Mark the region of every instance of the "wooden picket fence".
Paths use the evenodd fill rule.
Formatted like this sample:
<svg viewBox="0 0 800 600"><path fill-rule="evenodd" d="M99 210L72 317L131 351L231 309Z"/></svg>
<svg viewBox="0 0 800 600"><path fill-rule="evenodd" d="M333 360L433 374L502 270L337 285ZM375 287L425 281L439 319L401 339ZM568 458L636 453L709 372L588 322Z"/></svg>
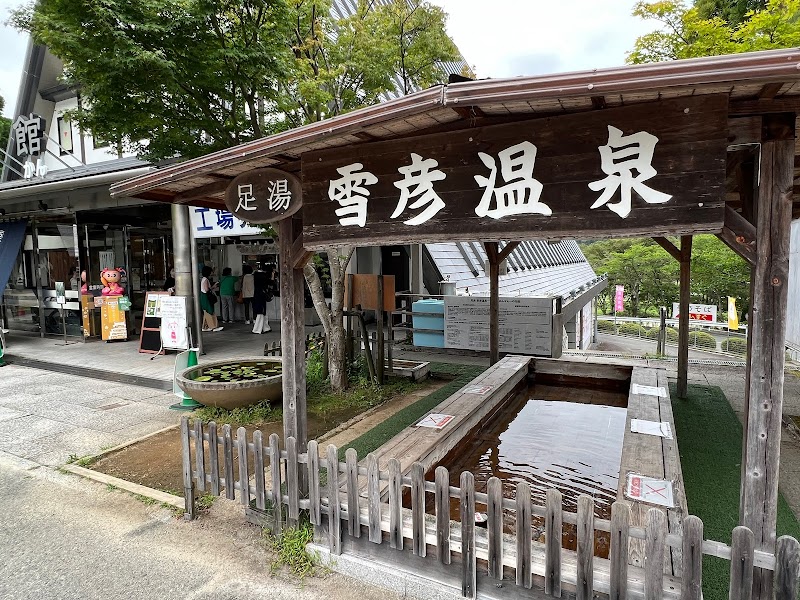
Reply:
<svg viewBox="0 0 800 600"><path fill-rule="evenodd" d="M800 542L786 535L777 541L775 554L756 550L753 533L745 526L733 529L732 546L703 539L703 522L695 515L683 519L683 535L668 534L664 512L650 509L646 527L630 526L630 509L624 502L614 502L610 520L595 518L594 500L585 494L579 498L577 514L563 511L560 491L548 489L544 507L533 503L529 484L518 483L514 500L503 497L500 479L490 478L486 493L475 493L473 473L462 472L458 489L450 485L448 469L437 467L434 482L425 481L422 464L414 463L408 476L402 476L399 460L389 459L386 471L380 469L375 455L369 454L361 467L355 449L346 450L346 462L339 462L337 447L329 445L323 458L315 441L308 442L307 452L300 452L295 438L288 438L282 450L278 434L271 434L265 447L261 431L255 431L249 442L242 426L233 438L231 427L183 419L181 423L186 519L194 519L196 491L235 500L269 514L272 531L296 525L305 510L319 540L327 538L331 554L341 554L344 533L355 539L364 536L373 544L388 546L387 553L410 547L414 555L453 567L461 579L463 597L476 598L478 567L485 568L490 578L551 596L573 595L579 600L592 598L599 593L614 599L632 598L701 600L703 555L730 560L730 599L751 599L755 569L771 572L776 600L797 600L800 589ZM594 557L595 532L610 533L609 559ZM565 523L577 527L577 551L562 548L562 533ZM629 565L629 544L643 544L645 559L643 568ZM671 577L668 564L670 549L681 550L680 578ZM486 530L475 526L476 504L485 506L488 519ZM544 520L545 542L532 539L534 517ZM451 521L451 501L459 502L461 522ZM435 515L425 514L428 493L435 497ZM513 516L515 535L503 534L504 521ZM403 507L403 498L410 491L411 510ZM264 469L269 466L269 489Z"/></svg>

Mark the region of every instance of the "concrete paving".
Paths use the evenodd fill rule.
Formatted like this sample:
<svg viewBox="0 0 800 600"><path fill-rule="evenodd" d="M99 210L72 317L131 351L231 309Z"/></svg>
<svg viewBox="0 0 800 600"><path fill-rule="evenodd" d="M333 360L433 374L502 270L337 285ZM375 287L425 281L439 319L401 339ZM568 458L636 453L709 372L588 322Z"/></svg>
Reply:
<svg viewBox="0 0 800 600"><path fill-rule="evenodd" d="M35 335L12 331L6 334L7 354L6 358L10 363L32 360L57 366L62 369L66 367L102 369L112 373L152 380L156 380L172 384L176 354L157 355L138 352L138 337L125 342L107 343L95 340L71 343L65 346L50 338L43 339ZM252 326L241 323L225 324L223 331L203 334L203 361L263 356L265 344L280 343L280 322L271 322L272 331L262 334L252 334ZM307 334L320 332L322 327L307 327Z"/></svg>
<svg viewBox="0 0 800 600"><path fill-rule="evenodd" d="M309 600L327 599L394 600L400 596L333 573L299 581L281 573L273 574L270 567L273 556L266 548L259 529L242 521L241 507L232 502L217 501L208 515L190 524L157 506L148 506L123 492L47 469L29 461L0 456L0 510L3 516L0 538L3 559L0 563L0 598L19 600L117 600L146 598L208 600L292 599Z"/></svg>
<svg viewBox="0 0 800 600"><path fill-rule="evenodd" d="M167 408L179 400L170 393L143 387L115 384L89 378L12 365L0 368L0 451L44 465L54 466L63 464L71 458L91 455L179 423L180 414Z"/></svg>

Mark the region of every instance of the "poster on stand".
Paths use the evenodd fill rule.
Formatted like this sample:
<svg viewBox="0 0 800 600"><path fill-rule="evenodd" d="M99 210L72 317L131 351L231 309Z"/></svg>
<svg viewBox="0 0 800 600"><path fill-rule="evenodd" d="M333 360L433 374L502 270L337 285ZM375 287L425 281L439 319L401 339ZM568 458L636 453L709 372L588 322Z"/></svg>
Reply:
<svg viewBox="0 0 800 600"><path fill-rule="evenodd" d="M189 343L187 329L186 298L181 296L162 296L160 299L160 314L161 318L160 329L160 336L163 349L186 350L189 348Z"/></svg>

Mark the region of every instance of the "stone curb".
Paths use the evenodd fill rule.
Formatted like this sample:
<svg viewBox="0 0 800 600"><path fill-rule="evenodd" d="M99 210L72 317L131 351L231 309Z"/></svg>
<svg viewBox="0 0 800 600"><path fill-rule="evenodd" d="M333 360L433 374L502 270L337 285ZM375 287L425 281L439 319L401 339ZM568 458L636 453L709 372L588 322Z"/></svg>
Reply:
<svg viewBox="0 0 800 600"><path fill-rule="evenodd" d="M129 492L143 496L181 509L185 508L184 498L173 495L166 492L131 482L90 469L73 464L64 464L57 468L99 483L109 484ZM94 455L83 457L93 463L108 455L170 430L177 429L178 425L172 425L123 443Z"/></svg>
<svg viewBox="0 0 800 600"><path fill-rule="evenodd" d="M179 428L179 424L168 426L153 432L122 443L118 445L102 451L97 454L80 458L91 461L91 464L104 457L110 454L118 451L155 436L173 429L177 430Z"/></svg>
<svg viewBox="0 0 800 600"><path fill-rule="evenodd" d="M131 482L112 476L75 465L69 464L60 468L63 470L96 482L111 485L128 492L149 498L161 503L169 505L179 509L185 509L185 499L159 490Z"/></svg>

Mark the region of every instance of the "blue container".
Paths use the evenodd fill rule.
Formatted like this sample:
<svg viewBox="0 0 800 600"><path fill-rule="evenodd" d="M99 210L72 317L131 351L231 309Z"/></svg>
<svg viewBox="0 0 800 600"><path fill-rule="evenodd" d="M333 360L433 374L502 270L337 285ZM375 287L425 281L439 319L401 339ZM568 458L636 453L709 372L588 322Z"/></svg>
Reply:
<svg viewBox="0 0 800 600"><path fill-rule="evenodd" d="M436 333L432 331L418 332L413 332L413 342L415 346L428 347L444 348L444 300L426 299L417 301L412 304L412 326L416 329L423 329L441 331L441 333ZM438 315L426 314L422 314L418 315L415 313L435 313Z"/></svg>

